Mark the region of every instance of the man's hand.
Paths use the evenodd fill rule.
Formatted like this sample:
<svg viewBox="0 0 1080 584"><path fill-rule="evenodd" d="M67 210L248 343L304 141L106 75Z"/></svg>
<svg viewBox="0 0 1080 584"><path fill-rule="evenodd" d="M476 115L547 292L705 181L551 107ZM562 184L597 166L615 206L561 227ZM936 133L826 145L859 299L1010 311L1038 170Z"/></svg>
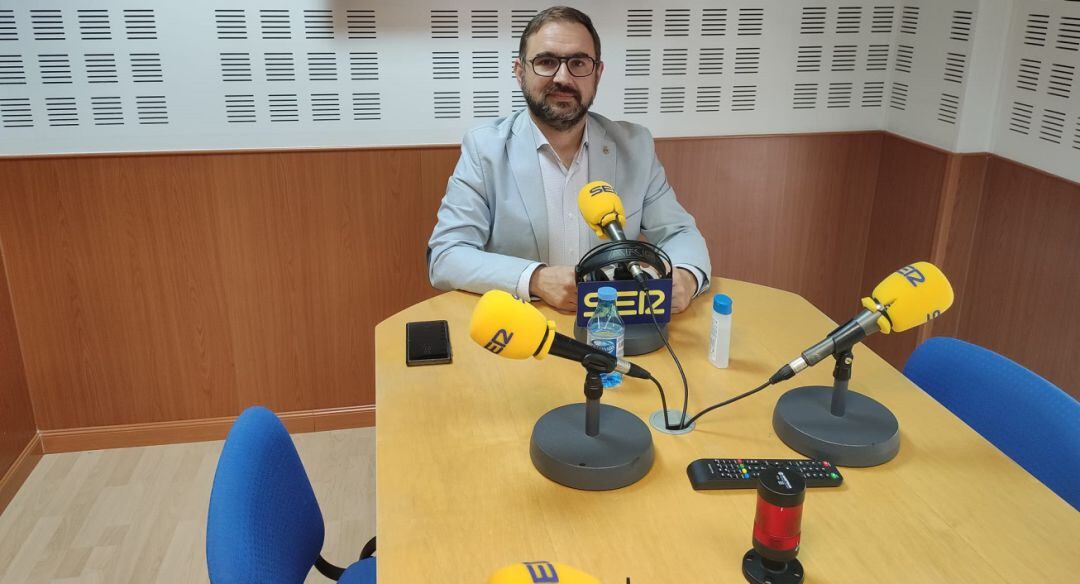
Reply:
<svg viewBox="0 0 1080 584"><path fill-rule="evenodd" d="M687 308L694 295L697 290L697 280L690 271L683 268L676 268L673 273L672 296L672 313L675 314L682 312Z"/></svg>
<svg viewBox="0 0 1080 584"><path fill-rule="evenodd" d="M558 310L566 312L576 312L577 290L575 275L575 268L571 266L541 266L532 272L529 287L530 295L538 297L550 306Z"/></svg>

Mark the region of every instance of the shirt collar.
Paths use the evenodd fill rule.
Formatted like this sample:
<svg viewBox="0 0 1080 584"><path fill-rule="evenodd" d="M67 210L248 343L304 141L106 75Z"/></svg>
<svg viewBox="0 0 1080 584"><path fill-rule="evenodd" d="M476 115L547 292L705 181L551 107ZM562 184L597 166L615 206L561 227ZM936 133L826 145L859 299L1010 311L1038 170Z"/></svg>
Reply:
<svg viewBox="0 0 1080 584"><path fill-rule="evenodd" d="M529 119L530 126L533 132L537 150L541 150L544 146L553 149L543 132L538 127L532 117L528 112L524 113ZM591 121L588 115L585 116L586 122L582 137L582 141L578 151L588 146L589 138L589 128Z"/></svg>

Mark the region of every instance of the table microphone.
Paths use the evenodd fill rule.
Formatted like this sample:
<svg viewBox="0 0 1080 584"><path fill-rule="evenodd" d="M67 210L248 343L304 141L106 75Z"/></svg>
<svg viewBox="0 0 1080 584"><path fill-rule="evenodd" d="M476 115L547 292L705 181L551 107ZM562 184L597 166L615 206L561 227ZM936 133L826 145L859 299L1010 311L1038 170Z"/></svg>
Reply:
<svg viewBox="0 0 1080 584"><path fill-rule="evenodd" d="M615 357L605 352L556 332L554 321L547 320L540 311L530 304L504 291L492 290L483 295L474 310L470 325L470 336L475 342L496 355L516 359L536 358L541 359L548 354L583 363L587 361L590 366L603 365L607 372L617 371L634 378L651 379L650 373L637 365Z"/></svg>
<svg viewBox="0 0 1080 584"><path fill-rule="evenodd" d="M832 387L811 385L791 389L779 398L773 411L773 428L777 437L794 450L811 458L826 459L840 466L873 466L887 462L897 455L900 446L899 421L887 407L867 395L849 390L855 345L875 332L903 331L934 319L951 306L954 296L951 285L938 268L927 262L918 262L903 267L886 277L863 302L864 310L777 371L766 385L785 380L830 356L835 358Z"/></svg>
<svg viewBox="0 0 1080 584"><path fill-rule="evenodd" d="M875 288L870 296L862 299L863 310L853 318L833 331L826 338L809 348L774 374L770 381L776 383L791 378L796 374L830 356L848 350L868 336L879 331L885 334L904 331L934 319L948 309L953 303L954 295L951 285L941 270L929 262L921 261L904 267L889 275Z"/></svg>
<svg viewBox="0 0 1080 584"><path fill-rule="evenodd" d="M516 563L503 568L494 573L488 580L488 584L600 584L598 579L572 567L563 564L544 561Z"/></svg>
<svg viewBox="0 0 1080 584"><path fill-rule="evenodd" d="M600 373L616 371L642 379L653 379L648 371L596 348L557 333L554 322L546 319L536 308L504 291L492 290L481 297L473 313L470 325L470 336L475 342L496 355L517 359L541 358L549 354L579 362L586 369L584 384L585 403L566 404L549 411L536 421L530 441L529 453L534 466L542 475L561 485L582 490L599 491L621 488L637 482L650 471L654 458L652 436L647 425L631 412L599 401L604 391Z"/></svg>
<svg viewBox="0 0 1080 584"><path fill-rule="evenodd" d="M629 241L625 235L623 228L626 218L624 208L620 198L612 186L604 181L594 181L585 185L579 192L578 199L579 209L584 220L592 228L599 238L615 241ZM647 280L647 276L636 260L627 262L627 268L636 280L643 283Z"/></svg>

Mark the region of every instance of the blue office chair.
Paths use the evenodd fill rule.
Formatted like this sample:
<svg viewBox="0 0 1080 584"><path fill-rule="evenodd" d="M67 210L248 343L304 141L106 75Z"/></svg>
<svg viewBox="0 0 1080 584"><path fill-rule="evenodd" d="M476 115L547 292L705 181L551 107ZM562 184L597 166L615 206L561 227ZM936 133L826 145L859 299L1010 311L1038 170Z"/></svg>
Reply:
<svg viewBox="0 0 1080 584"><path fill-rule="evenodd" d="M985 348L954 338L936 337L927 340L912 353L904 369L905 375L1075 508L1080 508L1080 403L1054 385L1022 366Z"/></svg>
<svg viewBox="0 0 1080 584"><path fill-rule="evenodd" d="M363 550L359 561L345 569L329 564L320 554L324 538L324 521L310 482L290 436L276 416L266 408L255 406L244 411L231 429L218 462L209 505L206 552L210 581L214 584L267 583L302 584L313 565L326 577L347 584L374 584L376 580L375 539L370 540Z"/></svg>

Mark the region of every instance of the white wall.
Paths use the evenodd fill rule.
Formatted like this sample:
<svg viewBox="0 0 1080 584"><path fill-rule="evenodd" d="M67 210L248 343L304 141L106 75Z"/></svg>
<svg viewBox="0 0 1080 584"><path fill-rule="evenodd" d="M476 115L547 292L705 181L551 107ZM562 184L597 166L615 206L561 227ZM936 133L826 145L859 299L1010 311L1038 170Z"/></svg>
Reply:
<svg viewBox="0 0 1080 584"><path fill-rule="evenodd" d="M1012 0L984 0L978 2L969 69L965 88L962 121L958 128L958 133L954 150L962 152L984 152L993 150L993 131L995 124L991 122L997 115L1002 79L1002 69L1008 44L1008 34L1011 26Z"/></svg>
<svg viewBox="0 0 1080 584"><path fill-rule="evenodd" d="M890 86L906 88L908 106L905 111L889 108L887 129L956 152L989 151L1075 181L1080 181L1080 0L909 0L900 11L919 9L920 24L916 35L898 32L896 51L914 52L912 71L895 64ZM964 40L963 23L970 18L974 26L969 40Z"/></svg>
<svg viewBox="0 0 1080 584"><path fill-rule="evenodd" d="M993 126L993 151L1003 156L1058 175L1080 182L1080 0L1015 0L1012 6L1006 56L1003 63L997 112Z"/></svg>
<svg viewBox="0 0 1080 584"><path fill-rule="evenodd" d="M83 2L4 0L0 7L0 155L96 152L402 145L456 143L466 129L486 118L506 115L523 105L510 69L521 27L542 3L472 0L461 4L367 0L189 0L185 2L94 0ZM1060 71L1080 65L1069 36L1080 5L1076 0L746 0L735 2L688 0L678 3L592 1L576 3L594 18L602 38L606 70L594 111L648 125L658 137L887 129L952 151L992 150L1076 180L1080 178L1077 94L1061 87ZM1031 14L1048 16L1045 47L1024 45L1025 26ZM1020 58L1042 64L1034 90L1016 87ZM1028 134L1009 131L1017 107L1031 109ZM1059 114L1066 118L1060 131L1053 129Z"/></svg>
<svg viewBox="0 0 1080 584"><path fill-rule="evenodd" d="M947 149L956 149L960 131L974 116L968 116L968 109L977 108L989 95L967 90L972 82L972 66L976 53L977 29L983 16L979 11L979 0L909 0L898 7L900 21L894 47L894 58L891 73L886 126L890 131ZM998 67L991 65L995 74Z"/></svg>
<svg viewBox="0 0 1080 584"><path fill-rule="evenodd" d="M222 1L167 2L100 0L77 4L54 1L6 0L0 11L0 28L14 24L0 44L10 84L0 85L0 154L454 143L484 116L502 116L522 106L510 68L522 26L542 3L471 0L462 8L439 2L410 3L366 0ZM871 32L872 7L856 7L853 32L837 32L840 1L803 2L806 12L789 0L690 1L659 8L655 2L583 2L579 6L592 15L602 37L607 68L595 109L601 114L648 124L658 136L735 134L881 128L884 101L872 97L888 80L888 65L868 72L869 45L889 46L894 35L892 17L878 23L880 32ZM803 72L795 71L799 46L820 46L821 57L804 61ZM152 20L153 29L134 29L136 17ZM854 53L849 65L841 59L845 46ZM795 109L795 84L800 88L800 109Z"/></svg>

